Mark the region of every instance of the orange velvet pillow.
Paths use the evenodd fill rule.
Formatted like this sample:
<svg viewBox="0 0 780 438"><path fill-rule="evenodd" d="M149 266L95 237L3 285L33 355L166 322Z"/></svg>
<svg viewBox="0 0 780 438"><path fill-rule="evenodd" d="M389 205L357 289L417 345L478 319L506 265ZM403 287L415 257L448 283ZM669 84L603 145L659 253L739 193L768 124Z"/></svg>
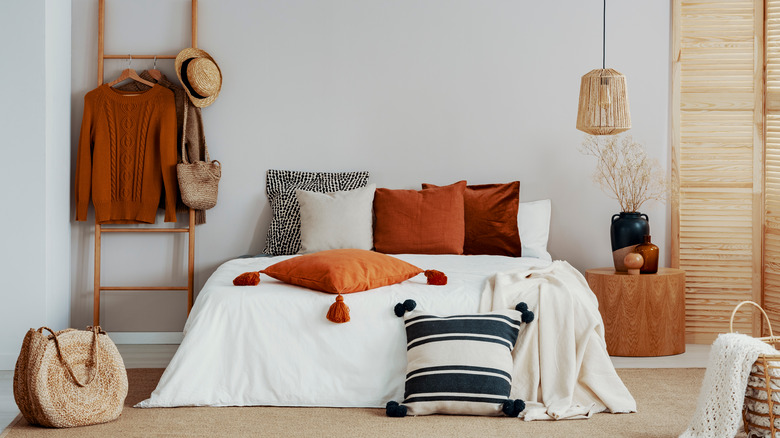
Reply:
<svg viewBox="0 0 780 438"><path fill-rule="evenodd" d="M519 235L517 219L519 200L519 181L502 184L468 185L464 193L464 204L465 236L463 253L470 255L502 255L516 257L521 256L521 241ZM438 187L431 184L422 184L423 189Z"/></svg>
<svg viewBox="0 0 780 438"><path fill-rule="evenodd" d="M464 213L463 194L466 187L465 180L448 186L418 190L396 190L377 188L374 199L374 246L377 252L399 254L403 253L422 254L462 254L464 238Z"/></svg>
<svg viewBox="0 0 780 438"><path fill-rule="evenodd" d="M335 249L297 256L270 266L260 272L281 281L315 290L337 294L344 294L363 291L402 282L423 272L417 267L394 257L370 251L358 249Z"/></svg>

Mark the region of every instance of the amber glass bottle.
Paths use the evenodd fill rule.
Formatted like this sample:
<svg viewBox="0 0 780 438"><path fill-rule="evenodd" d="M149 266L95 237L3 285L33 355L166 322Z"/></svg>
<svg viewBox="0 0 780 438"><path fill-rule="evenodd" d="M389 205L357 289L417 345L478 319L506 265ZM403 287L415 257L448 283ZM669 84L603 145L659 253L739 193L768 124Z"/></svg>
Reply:
<svg viewBox="0 0 780 438"><path fill-rule="evenodd" d="M651 243L651 235L644 235L644 243L640 244L636 246L634 252L639 253L644 258L644 263L640 270L641 274L649 274L656 273L658 270L659 248L655 245Z"/></svg>

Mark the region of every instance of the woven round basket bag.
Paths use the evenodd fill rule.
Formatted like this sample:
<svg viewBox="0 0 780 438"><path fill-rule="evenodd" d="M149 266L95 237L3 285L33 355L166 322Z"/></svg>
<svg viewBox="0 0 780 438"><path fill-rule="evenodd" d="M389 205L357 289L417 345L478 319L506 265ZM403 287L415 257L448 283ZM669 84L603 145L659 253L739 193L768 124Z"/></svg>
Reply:
<svg viewBox="0 0 780 438"><path fill-rule="evenodd" d="M760 354L752 366L748 379L743 408L743 421L746 434L754 433L758 436L780 437L780 353L776 354ZM767 325L770 336L756 338L776 349L780 343L780 338L773 335L771 324L766 312L757 303L750 301L743 301L736 306L732 312L730 320L730 332L734 333L733 325L734 317L740 307L747 304L754 306L761 312Z"/></svg>
<svg viewBox="0 0 780 438"><path fill-rule="evenodd" d="M58 428L91 425L115 420L120 416L128 389L128 381L123 361L115 345L99 327L90 327L86 330L69 329L55 332L45 326L36 330L31 328L25 337L15 370L13 387L15 400L23 416L30 424ZM44 334L44 329L52 334Z"/></svg>

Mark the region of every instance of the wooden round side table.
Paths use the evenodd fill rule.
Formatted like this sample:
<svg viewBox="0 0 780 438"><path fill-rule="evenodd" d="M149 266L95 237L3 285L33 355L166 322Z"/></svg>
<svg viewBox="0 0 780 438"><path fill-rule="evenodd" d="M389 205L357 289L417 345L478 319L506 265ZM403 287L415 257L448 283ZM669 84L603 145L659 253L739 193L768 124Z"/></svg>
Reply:
<svg viewBox="0 0 780 438"><path fill-rule="evenodd" d="M628 275L622 272L616 272L612 267L586 270L587 282L599 301L599 308L605 327L605 334L608 353L613 356L629 356L633 357L674 355L685 352L685 271L671 268L660 268L657 274Z"/></svg>

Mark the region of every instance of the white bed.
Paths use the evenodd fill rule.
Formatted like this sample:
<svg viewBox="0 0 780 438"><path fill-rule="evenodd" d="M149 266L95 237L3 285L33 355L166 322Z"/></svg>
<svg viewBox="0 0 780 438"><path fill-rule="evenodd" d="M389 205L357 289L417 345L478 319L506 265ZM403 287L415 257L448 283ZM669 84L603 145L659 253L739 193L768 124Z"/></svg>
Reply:
<svg viewBox="0 0 780 438"><path fill-rule="evenodd" d="M547 267L551 262L529 257L434 255L396 255L420 268L441 270L449 277L447 286L428 286L422 274L399 284L343 296L350 309L351 322L336 325L324 318L334 299L334 295L288 285L262 274L259 286L233 287L232 280L242 272L257 271L292 256L264 257L231 260L221 265L205 284L186 323L184 339L150 399L138 403L138 407L275 405L280 406L382 407L390 400L403 400L406 363L406 338L403 321L393 313L394 304L414 298L419 308L433 314L447 315L478 312L481 296L489 278L500 272Z"/></svg>
<svg viewBox="0 0 780 438"><path fill-rule="evenodd" d="M448 276L446 286L428 285L423 274L390 286L344 295L344 302L349 308L350 321L339 325L325 318L337 296L287 284L262 274L257 286L233 286L233 280L242 273L261 270L294 256L259 257L226 261L206 282L185 325L185 338L150 398L136 405L142 407L275 405L280 406L383 407L390 401L403 401L408 351L404 321L395 315L394 306L411 298L424 313L445 316L513 309L522 301L537 315L533 323L524 325L512 350L511 398L526 401L523 419L584 418L601 411L634 412L637 405L617 375L607 354L598 302L580 273L565 261L551 262L547 250L551 205L549 199L512 205L519 191L519 182L471 187L481 201L469 204L478 214L458 223L468 201L462 194L469 189L464 182L414 193L366 186L368 171L337 174L269 170L265 187L274 210L265 251L277 254L297 253L296 241L309 252L350 248L357 252L381 246L388 252L412 251L441 253L524 254L521 258L487 255L395 255L422 270L439 270ZM451 237L461 232L468 237L460 247ZM517 236L513 235L513 208L517 208ZM333 321L341 314L340 306L334 306ZM333 272L347 272L336 262ZM300 207L300 228L294 219Z"/></svg>

